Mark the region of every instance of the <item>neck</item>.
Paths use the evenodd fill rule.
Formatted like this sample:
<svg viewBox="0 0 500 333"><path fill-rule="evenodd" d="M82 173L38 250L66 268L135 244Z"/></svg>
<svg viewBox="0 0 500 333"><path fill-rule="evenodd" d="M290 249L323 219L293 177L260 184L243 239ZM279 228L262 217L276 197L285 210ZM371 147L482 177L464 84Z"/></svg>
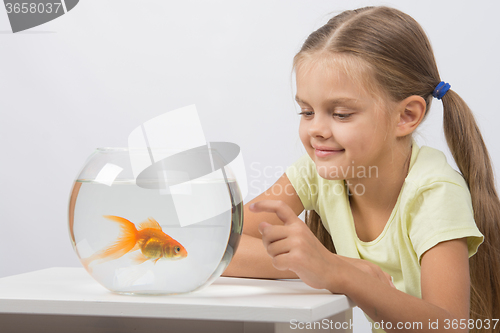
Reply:
<svg viewBox="0 0 500 333"><path fill-rule="evenodd" d="M347 179L346 183L349 189L350 196L349 197L351 208L358 211L383 212L392 211L396 203L405 179L408 174L412 149L407 146L404 148L399 148L396 154L391 154L390 162L382 163L383 167L379 166L377 168L378 175L372 175L372 177Z"/></svg>

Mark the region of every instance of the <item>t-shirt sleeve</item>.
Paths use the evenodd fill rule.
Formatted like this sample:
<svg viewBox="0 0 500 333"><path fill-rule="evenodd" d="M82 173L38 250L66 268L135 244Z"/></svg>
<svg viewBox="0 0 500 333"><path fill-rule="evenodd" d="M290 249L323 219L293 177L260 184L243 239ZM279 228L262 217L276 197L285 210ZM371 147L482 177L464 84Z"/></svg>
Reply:
<svg viewBox="0 0 500 333"><path fill-rule="evenodd" d="M317 176L316 168L314 163L307 154L302 155L296 162L287 168L285 172L292 185L299 197L303 205L305 210L315 210L317 205L317 191L312 191L310 187L316 186Z"/></svg>
<svg viewBox="0 0 500 333"><path fill-rule="evenodd" d="M440 181L430 184L418 189L409 214L410 227L409 230L409 235L415 251L418 256L419 262L425 252L441 242L461 238L467 238L468 251L470 257L476 253L479 246L483 240L483 236L478 229L475 222L469 190L460 185L452 182Z"/></svg>

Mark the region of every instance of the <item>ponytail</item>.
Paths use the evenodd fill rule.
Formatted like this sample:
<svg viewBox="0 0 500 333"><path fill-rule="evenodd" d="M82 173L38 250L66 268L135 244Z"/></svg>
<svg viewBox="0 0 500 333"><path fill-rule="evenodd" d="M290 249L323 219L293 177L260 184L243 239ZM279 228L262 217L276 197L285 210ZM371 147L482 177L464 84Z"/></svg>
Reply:
<svg viewBox="0 0 500 333"><path fill-rule="evenodd" d="M443 120L445 136L450 150L459 169L468 185L471 194L475 220L478 228L484 236L484 241L470 261L471 293L471 319L489 319L500 318L500 203L495 186L494 177L489 155L471 110L455 91L449 90L442 99L444 112ZM481 332L489 332L482 328Z"/></svg>

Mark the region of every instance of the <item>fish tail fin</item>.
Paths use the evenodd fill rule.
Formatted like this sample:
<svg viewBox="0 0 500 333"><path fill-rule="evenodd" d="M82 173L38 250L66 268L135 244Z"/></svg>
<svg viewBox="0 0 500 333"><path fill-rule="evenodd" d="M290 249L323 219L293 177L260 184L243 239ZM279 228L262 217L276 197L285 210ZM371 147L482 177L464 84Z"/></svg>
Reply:
<svg viewBox="0 0 500 333"><path fill-rule="evenodd" d="M120 236L115 243L107 247L87 258L82 259L82 263L87 270L87 271L91 272L89 265L95 260L101 260L101 262L104 262L120 258L121 257L135 248L138 238L138 231L133 223L123 218L116 216L105 215L104 217L114 221L120 224L121 232Z"/></svg>

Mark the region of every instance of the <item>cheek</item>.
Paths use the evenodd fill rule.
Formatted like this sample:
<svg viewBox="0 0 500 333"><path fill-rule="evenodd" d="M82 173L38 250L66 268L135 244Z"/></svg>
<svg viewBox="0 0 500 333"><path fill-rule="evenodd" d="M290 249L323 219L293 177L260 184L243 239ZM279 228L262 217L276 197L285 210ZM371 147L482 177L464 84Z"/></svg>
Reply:
<svg viewBox="0 0 500 333"><path fill-rule="evenodd" d="M306 149L310 147L309 136L307 127L302 120L299 126L299 136L302 142Z"/></svg>
<svg viewBox="0 0 500 333"><path fill-rule="evenodd" d="M373 121L365 120L364 121L355 123L349 124L349 126L343 126L337 129L337 133L342 140L343 140L345 144L357 149L366 150L370 143L377 139L375 133L381 134L377 131ZM381 127L380 130L384 130Z"/></svg>
<svg viewBox="0 0 500 333"><path fill-rule="evenodd" d="M342 124L345 126L338 126L333 130L335 141L341 146L352 151L357 150L364 145L366 145L366 135L362 129L358 126L354 124Z"/></svg>

